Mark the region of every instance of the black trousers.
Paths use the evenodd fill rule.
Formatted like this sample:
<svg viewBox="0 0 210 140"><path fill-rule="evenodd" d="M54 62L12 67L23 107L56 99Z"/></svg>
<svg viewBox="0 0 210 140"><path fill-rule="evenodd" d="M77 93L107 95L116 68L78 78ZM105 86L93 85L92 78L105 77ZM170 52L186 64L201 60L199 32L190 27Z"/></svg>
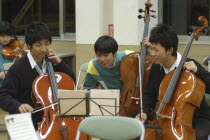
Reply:
<svg viewBox="0 0 210 140"><path fill-rule="evenodd" d="M193 121L193 128L196 129L196 140L208 140L208 137L210 133L210 120L203 118L194 118Z"/></svg>

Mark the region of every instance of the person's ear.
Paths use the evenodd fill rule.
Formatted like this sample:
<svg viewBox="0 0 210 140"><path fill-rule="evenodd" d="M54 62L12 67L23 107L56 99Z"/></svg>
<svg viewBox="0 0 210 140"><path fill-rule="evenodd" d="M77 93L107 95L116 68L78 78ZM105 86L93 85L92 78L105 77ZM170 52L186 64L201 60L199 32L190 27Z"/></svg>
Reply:
<svg viewBox="0 0 210 140"><path fill-rule="evenodd" d="M166 51L170 54L174 53L173 52L173 47L172 47L168 50Z"/></svg>

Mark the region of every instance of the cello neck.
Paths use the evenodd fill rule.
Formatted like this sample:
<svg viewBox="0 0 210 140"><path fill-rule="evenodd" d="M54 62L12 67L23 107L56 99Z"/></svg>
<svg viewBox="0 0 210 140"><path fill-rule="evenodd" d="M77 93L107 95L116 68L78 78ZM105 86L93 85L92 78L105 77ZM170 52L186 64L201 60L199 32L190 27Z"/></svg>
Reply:
<svg viewBox="0 0 210 140"><path fill-rule="evenodd" d="M46 60L47 62L46 63L47 67L47 71L49 76L51 87L52 94L54 99L54 102L57 102L58 100L58 87L55 75L53 68L53 65L51 61L47 58Z"/></svg>
<svg viewBox="0 0 210 140"><path fill-rule="evenodd" d="M147 51L146 52L147 48L146 47L142 42L141 47L141 52L140 56L141 62L141 80L143 81L144 76L144 72L146 59L146 55ZM144 40L144 37L145 39L148 35L149 23L149 19L146 19L144 27L144 29L142 41Z"/></svg>
<svg viewBox="0 0 210 140"><path fill-rule="evenodd" d="M143 34L141 46L141 52L140 56L141 60L141 79L143 82L144 76L144 72L146 60L147 47L143 44L143 40L147 37L148 37L149 24L150 18L150 8L152 5L151 1L149 0L145 3L145 9L144 13L145 11L144 17L144 21L145 21Z"/></svg>

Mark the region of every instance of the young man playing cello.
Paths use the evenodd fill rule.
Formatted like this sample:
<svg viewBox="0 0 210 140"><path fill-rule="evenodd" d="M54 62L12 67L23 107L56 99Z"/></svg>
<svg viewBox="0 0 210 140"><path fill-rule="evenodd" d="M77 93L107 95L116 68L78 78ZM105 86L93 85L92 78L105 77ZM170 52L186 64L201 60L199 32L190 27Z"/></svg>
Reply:
<svg viewBox="0 0 210 140"><path fill-rule="evenodd" d="M151 54L154 60L152 67L150 68L150 72L146 87L145 87L143 95L143 113L137 115L136 118L140 119L140 118L144 121L150 118L146 118L151 109L155 108L159 93L160 84L165 75L176 68L180 62L182 55L177 52L178 40L177 34L166 25L158 25L152 29L150 34L149 41L145 43L151 47ZM201 102L200 107L196 109L193 117L192 126L196 131L196 140L207 140L210 133L210 109L207 104L205 100L205 95ZM190 71L202 80L203 80L206 86L206 93L210 94L210 73L205 70L197 61L188 58L184 65L184 68ZM201 95L204 93L200 93Z"/></svg>
<svg viewBox="0 0 210 140"><path fill-rule="evenodd" d="M30 50L27 54L20 59L14 64L10 68L0 90L0 103L1 101L0 107L11 114L18 113L33 112L35 106L32 100L32 84L36 77L43 73L46 73L46 64L45 57L47 56L49 60L50 60L54 63L53 67L55 72L61 72L65 73L71 77L75 82L75 76L70 67L61 60L51 48L52 37L50 32L48 28L44 23L38 22L34 22L26 28L25 35L25 39L26 43ZM32 114L32 119L36 130L38 126L36 122L40 122L42 120L42 116L40 112Z"/></svg>

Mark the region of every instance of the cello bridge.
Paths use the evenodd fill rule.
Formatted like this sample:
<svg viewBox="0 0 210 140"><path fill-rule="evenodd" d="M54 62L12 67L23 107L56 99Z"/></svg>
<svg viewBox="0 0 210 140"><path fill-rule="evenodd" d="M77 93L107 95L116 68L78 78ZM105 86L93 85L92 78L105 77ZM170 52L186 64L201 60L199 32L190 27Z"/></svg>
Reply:
<svg viewBox="0 0 210 140"><path fill-rule="evenodd" d="M135 104L139 104L139 102L140 98L132 97L130 98L137 101L135 101Z"/></svg>
<svg viewBox="0 0 210 140"><path fill-rule="evenodd" d="M140 100L140 98L132 97L131 98L131 99Z"/></svg>

